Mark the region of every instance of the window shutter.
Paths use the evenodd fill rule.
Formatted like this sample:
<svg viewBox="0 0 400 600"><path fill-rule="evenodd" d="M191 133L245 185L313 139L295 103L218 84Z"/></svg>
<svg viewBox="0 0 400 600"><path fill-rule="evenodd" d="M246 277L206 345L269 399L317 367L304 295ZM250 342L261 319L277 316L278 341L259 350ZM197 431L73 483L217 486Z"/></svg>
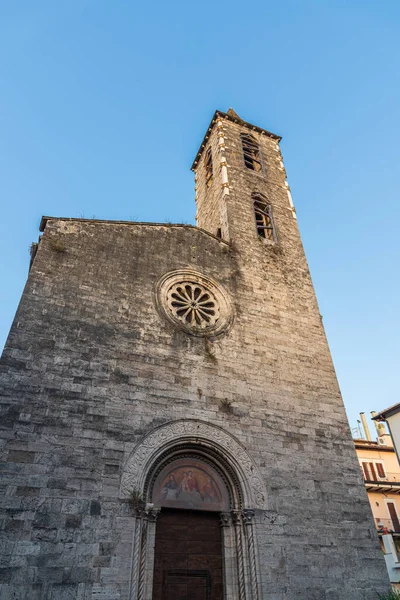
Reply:
<svg viewBox="0 0 400 600"><path fill-rule="evenodd" d="M375 465L373 463L369 463L370 470L372 475L372 480L377 481L377 476L375 468Z"/></svg>
<svg viewBox="0 0 400 600"><path fill-rule="evenodd" d="M380 463L376 463L376 466L378 474L379 477L384 478L386 475L383 466L384 465Z"/></svg>
<svg viewBox="0 0 400 600"><path fill-rule="evenodd" d="M369 477L368 464L364 462L362 464L362 468L364 473L364 477L367 481L368 480L371 478Z"/></svg>

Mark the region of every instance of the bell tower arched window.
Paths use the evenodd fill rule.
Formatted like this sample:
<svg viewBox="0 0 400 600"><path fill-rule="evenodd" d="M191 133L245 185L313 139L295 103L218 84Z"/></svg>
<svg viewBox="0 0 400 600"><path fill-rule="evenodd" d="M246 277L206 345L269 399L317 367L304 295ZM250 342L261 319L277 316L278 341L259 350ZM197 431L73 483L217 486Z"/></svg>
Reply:
<svg viewBox="0 0 400 600"><path fill-rule="evenodd" d="M258 236L273 242L276 241L275 231L274 227L271 207L266 198L261 193L253 193L252 195L256 226Z"/></svg>
<svg viewBox="0 0 400 600"><path fill-rule="evenodd" d="M212 183L213 177L212 153L211 148L208 148L208 149L205 156L205 173L206 185L208 186Z"/></svg>
<svg viewBox="0 0 400 600"><path fill-rule="evenodd" d="M250 135L244 134L246 135L241 135L241 139L242 145L244 162L246 167L251 170L261 173L263 172L262 166L261 155L259 147L255 139Z"/></svg>

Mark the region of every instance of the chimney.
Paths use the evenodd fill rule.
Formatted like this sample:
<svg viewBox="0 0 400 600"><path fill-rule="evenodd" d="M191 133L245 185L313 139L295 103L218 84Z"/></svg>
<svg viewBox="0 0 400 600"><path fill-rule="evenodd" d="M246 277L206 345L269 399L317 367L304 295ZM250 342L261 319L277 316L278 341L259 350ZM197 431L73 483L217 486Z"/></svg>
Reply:
<svg viewBox="0 0 400 600"><path fill-rule="evenodd" d="M379 425L381 424L376 421L374 421L374 423L378 436L381 435L380 432ZM371 414L372 418L376 415L376 411L371 411Z"/></svg>
<svg viewBox="0 0 400 600"><path fill-rule="evenodd" d="M372 441L371 435L369 430L366 418L364 412L362 412L361 411L360 416L365 434L366 438L368 441Z"/></svg>

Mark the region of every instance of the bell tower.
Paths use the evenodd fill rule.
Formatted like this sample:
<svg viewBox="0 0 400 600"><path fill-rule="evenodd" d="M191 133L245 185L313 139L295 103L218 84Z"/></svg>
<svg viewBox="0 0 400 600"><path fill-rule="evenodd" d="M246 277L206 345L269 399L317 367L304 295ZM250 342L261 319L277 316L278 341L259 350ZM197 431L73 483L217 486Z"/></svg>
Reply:
<svg viewBox="0 0 400 600"><path fill-rule="evenodd" d="M248 248L254 253L254 246L262 244L272 245L280 242L286 228L281 219L293 221L290 228L297 231L296 216L279 147L280 136L244 121L230 108L227 113L216 111L192 166L195 176L196 186L197 222L198 226L244 249Z"/></svg>
<svg viewBox="0 0 400 600"><path fill-rule="evenodd" d="M259 313L257 339L267 332L268 344L282 334L282 347L297 335L296 354L305 339L304 335L294 323L298 324L306 319L325 340L325 336L318 306L300 236L296 214L287 180L279 144L281 137L243 120L230 108L227 113L216 111L192 166L196 182L197 226L229 242L236 259L237 287L243 286L252 291L250 299L255 314ZM320 358L333 367L328 347L325 341ZM287 317L291 321L284 324L286 335L281 327Z"/></svg>

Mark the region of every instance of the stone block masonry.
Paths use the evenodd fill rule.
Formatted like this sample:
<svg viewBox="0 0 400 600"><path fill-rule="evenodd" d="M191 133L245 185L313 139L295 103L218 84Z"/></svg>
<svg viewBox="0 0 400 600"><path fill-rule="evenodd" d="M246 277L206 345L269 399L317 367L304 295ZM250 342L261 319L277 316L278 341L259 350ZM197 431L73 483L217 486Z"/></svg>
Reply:
<svg viewBox="0 0 400 600"><path fill-rule="evenodd" d="M66 599L126 600L148 594L153 564L144 564L144 584L133 591L135 539L141 523L122 484L130 457L149 435L169 424L188 420L218 428L231 437L251 460L265 490L264 504L254 507L254 538L247 534L243 590L233 584L226 598L273 600L371 600L389 587L385 567L376 535L299 234L290 204L277 140L257 130L251 131L262 151L264 173L256 173L244 168L239 136L249 128L244 123L219 112L207 140L213 150L214 178L208 187L203 182L203 152L196 167L199 227L57 218L44 218L43 233L1 361L1 436L2 462L0 598L7 600ZM194 335L165 317L157 295L157 283L168 273L184 271L200 273L226 292L231 313L229 328L218 335ZM278 242L270 245L256 236L251 192L265 193L272 206ZM227 185L220 174L226 164ZM220 228L224 239L215 237ZM220 164L221 151L226 163Z"/></svg>

